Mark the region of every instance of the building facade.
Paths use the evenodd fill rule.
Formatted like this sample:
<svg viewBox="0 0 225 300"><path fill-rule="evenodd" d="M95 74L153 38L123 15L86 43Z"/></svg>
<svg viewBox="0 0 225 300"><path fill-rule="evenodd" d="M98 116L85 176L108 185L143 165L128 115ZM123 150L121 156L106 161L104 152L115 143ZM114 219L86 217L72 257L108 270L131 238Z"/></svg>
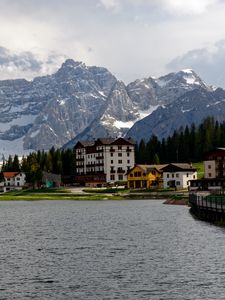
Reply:
<svg viewBox="0 0 225 300"><path fill-rule="evenodd" d="M163 186L162 177L162 173L161 169L166 165L136 165L127 173L128 188L134 189L138 189L156 187L161 187Z"/></svg>
<svg viewBox="0 0 225 300"><path fill-rule="evenodd" d="M172 187L175 188L188 188L190 185L190 181L193 180L197 179L197 169L192 167L192 164L182 163L172 163L170 164L169 164L163 168L162 167L163 175L163 186L164 188L168 188Z"/></svg>
<svg viewBox="0 0 225 300"><path fill-rule="evenodd" d="M197 180L195 180L191 181L191 185L190 190L193 191L202 191L219 192L223 192L224 194L225 188L225 148L216 148L216 149L205 154L204 161L204 178Z"/></svg>
<svg viewBox="0 0 225 300"><path fill-rule="evenodd" d="M3 172L4 180L1 184L1 189L4 193L5 192L13 190L18 190L23 188L26 182L25 179L25 173L21 172Z"/></svg>
<svg viewBox="0 0 225 300"><path fill-rule="evenodd" d="M98 139L95 141L80 141L76 144L74 148L76 164L76 182L88 186L100 186L108 184L112 184L125 182L127 179L127 172L134 166L135 160L135 143L130 139L119 138L115 139L110 138L106 139Z"/></svg>
<svg viewBox="0 0 225 300"><path fill-rule="evenodd" d="M205 179L216 178L225 178L225 148L218 148L213 151L208 152L205 156L204 163L204 177Z"/></svg>

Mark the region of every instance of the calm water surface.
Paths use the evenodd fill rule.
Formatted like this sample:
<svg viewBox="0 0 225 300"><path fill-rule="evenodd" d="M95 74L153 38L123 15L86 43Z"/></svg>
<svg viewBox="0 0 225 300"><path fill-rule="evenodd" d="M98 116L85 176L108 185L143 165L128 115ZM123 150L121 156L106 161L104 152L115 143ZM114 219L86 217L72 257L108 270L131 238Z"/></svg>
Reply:
<svg viewBox="0 0 225 300"><path fill-rule="evenodd" d="M218 227L193 219L187 207L163 205L161 201L137 200L130 201L51 201L29 202L0 202L0 236L1 240L0 259L0 299L80 299L85 300L92 299L199 299L225 299L225 229Z"/></svg>

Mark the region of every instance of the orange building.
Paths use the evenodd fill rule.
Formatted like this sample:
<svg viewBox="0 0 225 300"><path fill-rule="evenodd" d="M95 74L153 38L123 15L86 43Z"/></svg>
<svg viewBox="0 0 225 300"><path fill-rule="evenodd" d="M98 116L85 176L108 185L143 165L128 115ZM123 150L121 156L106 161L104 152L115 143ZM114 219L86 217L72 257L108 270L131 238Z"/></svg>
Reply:
<svg viewBox="0 0 225 300"><path fill-rule="evenodd" d="M166 166L164 165L136 165L127 173L128 187L128 188L132 189L145 188L158 187L162 187L163 185L162 177L162 173L161 169Z"/></svg>

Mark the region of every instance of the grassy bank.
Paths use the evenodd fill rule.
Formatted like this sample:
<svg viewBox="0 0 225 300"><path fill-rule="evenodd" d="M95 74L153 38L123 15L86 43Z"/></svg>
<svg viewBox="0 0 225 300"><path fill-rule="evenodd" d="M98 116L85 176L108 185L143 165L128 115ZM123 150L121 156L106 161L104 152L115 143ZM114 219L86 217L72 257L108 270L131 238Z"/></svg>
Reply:
<svg viewBox="0 0 225 300"><path fill-rule="evenodd" d="M61 188L57 189L30 189L18 191L13 191L5 193L0 194L0 201L26 201L51 200L107 200L112 198L112 195L108 195L88 194L78 194L72 193L68 190L64 188ZM113 199L117 200L122 198L119 196L114 196Z"/></svg>
<svg viewBox="0 0 225 300"><path fill-rule="evenodd" d="M197 173L198 179L200 179L204 177L204 164L203 162L199 162L197 163L193 163L193 167L197 169Z"/></svg>
<svg viewBox="0 0 225 300"><path fill-rule="evenodd" d="M174 191L158 191L160 192L152 191L133 191L117 189L90 189L86 190L85 189L86 193L72 193L68 190L64 188L58 189L32 189L17 191L13 191L6 193L0 194L0 201L28 201L51 200L112 200L135 199L174 199L174 197L178 199L183 198L183 194L179 195Z"/></svg>
<svg viewBox="0 0 225 300"><path fill-rule="evenodd" d="M103 195L98 195L94 194L92 195L86 194L82 194L62 193L53 193L55 192L46 193L40 192L42 193L37 193L33 192L29 193L30 192L22 193L11 192L0 195L0 201L29 201L50 200L111 200L109 199L119 200L123 198L119 196Z"/></svg>

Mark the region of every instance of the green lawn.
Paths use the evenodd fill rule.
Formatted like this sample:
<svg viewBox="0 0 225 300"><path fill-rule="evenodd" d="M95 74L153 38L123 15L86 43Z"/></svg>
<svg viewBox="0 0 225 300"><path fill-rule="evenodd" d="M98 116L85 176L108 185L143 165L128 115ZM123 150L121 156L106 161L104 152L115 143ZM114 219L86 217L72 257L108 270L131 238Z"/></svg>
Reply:
<svg viewBox="0 0 225 300"><path fill-rule="evenodd" d="M16 201L20 200L21 201L26 200L24 201L41 200L107 200L114 199L116 200L123 199L119 196L104 195L100 195L92 194L94 195L86 194L74 194L67 190L63 188L59 188L61 189L32 189L17 191L13 191L5 193L0 194L0 201L5 201L12 200Z"/></svg>
<svg viewBox="0 0 225 300"><path fill-rule="evenodd" d="M204 164L203 162L199 162L197 163L193 163L193 168L194 166L197 170L197 174L199 180L200 179L204 177Z"/></svg>

